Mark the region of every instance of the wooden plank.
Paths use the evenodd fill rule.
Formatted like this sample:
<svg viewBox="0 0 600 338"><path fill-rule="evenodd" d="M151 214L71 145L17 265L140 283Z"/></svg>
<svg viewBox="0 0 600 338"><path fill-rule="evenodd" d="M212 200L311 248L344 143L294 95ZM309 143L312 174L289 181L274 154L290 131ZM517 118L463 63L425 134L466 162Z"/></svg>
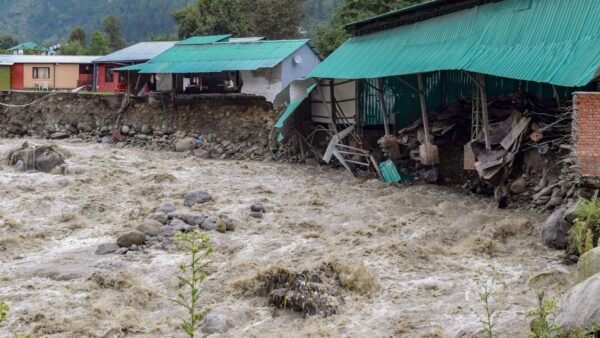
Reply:
<svg viewBox="0 0 600 338"><path fill-rule="evenodd" d="M482 112L483 128L485 142L486 150L491 151L490 128L488 108L487 95L485 79L485 74L477 74L477 82L479 86L481 95Z"/></svg>
<svg viewBox="0 0 600 338"><path fill-rule="evenodd" d="M381 112L384 126L385 134L385 135L389 135L388 110L387 112L387 110L383 89L383 82L381 78L378 78L377 81L377 90L379 97Z"/></svg>
<svg viewBox="0 0 600 338"><path fill-rule="evenodd" d="M516 126L512 128L510 133L501 141L501 144L502 148L508 151L521 134L523 133L528 126L531 118L523 117L517 124Z"/></svg>
<svg viewBox="0 0 600 338"><path fill-rule="evenodd" d="M424 131L425 137L425 143L426 145L430 145L430 141L429 128L427 112L426 101L423 83L422 76L420 72L417 76L418 84L418 88L420 100L421 111Z"/></svg>

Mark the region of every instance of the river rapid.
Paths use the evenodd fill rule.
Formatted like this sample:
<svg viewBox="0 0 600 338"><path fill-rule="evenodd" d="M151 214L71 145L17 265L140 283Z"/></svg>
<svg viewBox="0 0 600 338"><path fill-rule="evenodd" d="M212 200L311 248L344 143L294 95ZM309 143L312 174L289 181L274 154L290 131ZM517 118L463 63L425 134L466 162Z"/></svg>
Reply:
<svg viewBox="0 0 600 338"><path fill-rule="evenodd" d="M541 215L521 210L498 210L490 199L468 195L451 188L428 185L390 186L376 180L360 181L337 169L266 162L204 160L173 153L68 141L55 143L65 152L71 173L64 175L18 172L7 166L3 158L0 167L0 297L11 305L7 322L0 324L0 337L29 333L42 337L184 337L177 325L185 312L170 300L178 294L177 264L187 258L184 252L176 248L152 247L148 250L99 256L94 253L97 245L114 241L119 234L138 225L146 215L166 200L183 209L183 195L198 187L211 193L215 201L196 207L195 211L227 215L237 221L235 232L208 232L214 251L200 303L229 316L231 328L217 337L474 337L484 336L476 315L483 314L474 277L478 268L488 271L494 266L505 286L492 305L500 311L497 327L501 337L524 337L529 325L526 313L537 301L531 277L550 271L547 275L563 274L565 267L560 264L559 252L548 250L540 244ZM343 303L336 314L327 318L311 317L271 307L266 296L260 294L262 277L279 268L294 272L315 271L324 266L332 266L343 281ZM267 210L263 220L250 217L249 205L260 199ZM19 146L24 140L0 139L0 156ZM46 141L31 140L40 145Z"/></svg>

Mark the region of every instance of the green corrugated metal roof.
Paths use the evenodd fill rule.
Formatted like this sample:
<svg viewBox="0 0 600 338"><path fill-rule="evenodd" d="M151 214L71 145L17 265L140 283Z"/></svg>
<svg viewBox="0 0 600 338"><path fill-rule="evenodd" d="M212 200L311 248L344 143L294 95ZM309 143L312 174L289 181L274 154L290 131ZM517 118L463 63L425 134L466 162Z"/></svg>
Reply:
<svg viewBox="0 0 600 338"><path fill-rule="evenodd" d="M228 34L224 35L202 36L196 36L180 41L175 44L179 45L185 45L202 44L218 42L226 42L231 36L231 34Z"/></svg>
<svg viewBox="0 0 600 338"><path fill-rule="evenodd" d="M144 64L140 65L141 73L202 73L241 70L255 70L261 68L269 68L274 67L309 41L310 40L271 40L273 41L233 42L220 42L208 44L192 45L176 45Z"/></svg>
<svg viewBox="0 0 600 338"><path fill-rule="evenodd" d="M600 21L597 14L600 10L600 0L506 0L501 2L483 5L411 24L350 39L310 73L310 77L352 79L385 77L443 70L464 70L504 77L567 86L583 86L591 81L600 67Z"/></svg>
<svg viewBox="0 0 600 338"><path fill-rule="evenodd" d="M33 42L26 42L10 48L6 50L8 51L27 50L34 50L49 51L49 49L44 47L40 47L37 43Z"/></svg>

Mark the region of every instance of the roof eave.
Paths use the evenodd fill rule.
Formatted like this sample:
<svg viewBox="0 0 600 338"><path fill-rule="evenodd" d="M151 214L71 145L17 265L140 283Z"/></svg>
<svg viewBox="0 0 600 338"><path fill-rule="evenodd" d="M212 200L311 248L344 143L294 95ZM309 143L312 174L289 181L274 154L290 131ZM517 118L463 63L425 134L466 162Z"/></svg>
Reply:
<svg viewBox="0 0 600 338"><path fill-rule="evenodd" d="M434 0L408 7L383 14L348 24L344 26L347 32L355 36L363 35L378 31L406 25L463 10L490 3L503 1L505 0Z"/></svg>

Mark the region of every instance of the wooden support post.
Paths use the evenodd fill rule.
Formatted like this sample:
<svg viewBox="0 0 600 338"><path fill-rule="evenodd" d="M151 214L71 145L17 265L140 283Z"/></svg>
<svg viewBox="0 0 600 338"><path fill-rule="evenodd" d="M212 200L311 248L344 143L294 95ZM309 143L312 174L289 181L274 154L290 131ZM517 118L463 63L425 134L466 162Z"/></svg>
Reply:
<svg viewBox="0 0 600 338"><path fill-rule="evenodd" d="M485 75L483 74L478 74L476 76L481 95L482 113L482 117L484 137L485 141L486 150L491 152L490 129L488 109L487 94L486 90Z"/></svg>
<svg viewBox="0 0 600 338"><path fill-rule="evenodd" d="M426 146L431 144L429 132L428 117L427 113L426 100L423 82L421 72L417 76L418 85L418 89L420 100L421 111L424 131L425 142Z"/></svg>
<svg viewBox="0 0 600 338"><path fill-rule="evenodd" d="M388 114L385 98L383 86L383 82L382 78L378 78L377 81L377 90L379 97L381 113L383 121L385 133L386 136L389 135L389 131Z"/></svg>
<svg viewBox="0 0 600 338"><path fill-rule="evenodd" d="M321 98L321 100L323 104L326 108L331 119L331 130L332 128L334 134L337 134L338 132L334 119L333 112L331 109L330 105L328 105L326 101L318 78L314 79L316 86L317 92L318 92Z"/></svg>
<svg viewBox="0 0 600 338"><path fill-rule="evenodd" d="M334 82L333 78L332 80L329 80L330 92L330 111L332 112L331 117L332 115L332 120L334 124L337 124L337 114L335 102Z"/></svg>
<svg viewBox="0 0 600 338"><path fill-rule="evenodd" d="M439 164L439 151L436 145L431 144L431 139L429 131L429 127L425 91L421 72L417 74L418 88L420 103L423 124L425 143L419 146L419 156L422 164L427 165L432 165Z"/></svg>

